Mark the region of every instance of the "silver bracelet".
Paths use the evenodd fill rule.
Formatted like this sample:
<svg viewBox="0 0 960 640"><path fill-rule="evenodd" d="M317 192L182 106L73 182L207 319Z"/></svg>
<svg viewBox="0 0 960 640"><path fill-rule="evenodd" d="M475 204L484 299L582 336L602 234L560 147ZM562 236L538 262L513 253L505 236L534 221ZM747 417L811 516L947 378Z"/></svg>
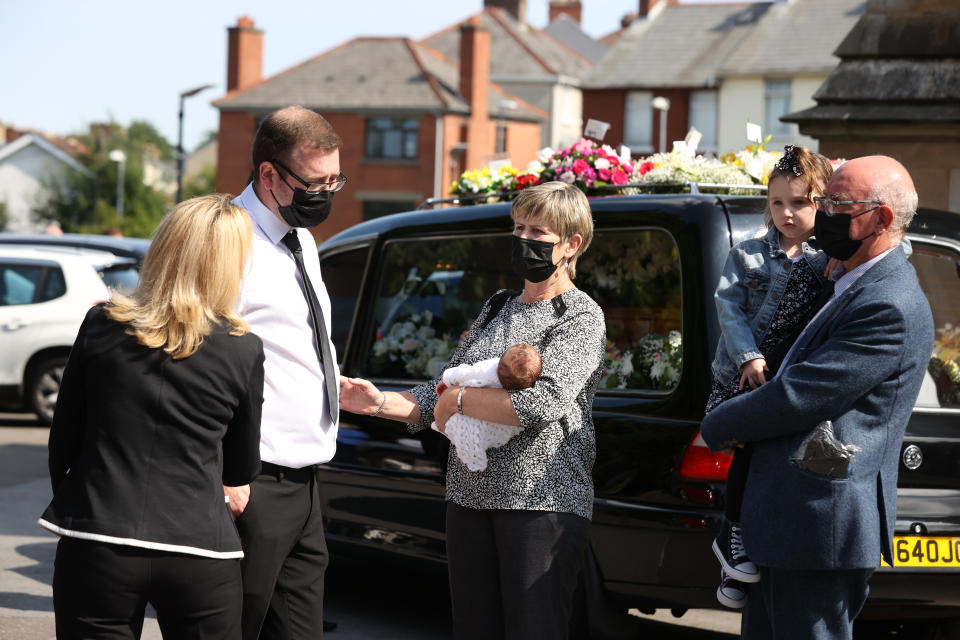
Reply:
<svg viewBox="0 0 960 640"><path fill-rule="evenodd" d="M457 409L459 414L463 416L462 398L466 387L461 387L458 393L457 398Z"/></svg>
<svg viewBox="0 0 960 640"><path fill-rule="evenodd" d="M386 393L381 391L382 395L382 399L380 404L376 411L372 415L371 413L371 417L375 417L379 415L382 411L384 407L386 399Z"/></svg>

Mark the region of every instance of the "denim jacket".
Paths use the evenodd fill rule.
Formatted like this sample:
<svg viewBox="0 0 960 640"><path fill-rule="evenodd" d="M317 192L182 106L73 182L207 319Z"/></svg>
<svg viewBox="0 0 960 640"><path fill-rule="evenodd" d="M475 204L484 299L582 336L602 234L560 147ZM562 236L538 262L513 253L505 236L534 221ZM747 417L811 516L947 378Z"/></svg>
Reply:
<svg viewBox="0 0 960 640"><path fill-rule="evenodd" d="M715 295L721 330L721 334L712 368L715 379L725 382L740 374L740 368L748 361L762 356L758 347L766 334L794 265L779 246L778 230L773 225L764 236L745 240L730 250ZM829 260L828 256L817 247L815 238L802 244L803 257L820 280L825 280L823 273Z"/></svg>

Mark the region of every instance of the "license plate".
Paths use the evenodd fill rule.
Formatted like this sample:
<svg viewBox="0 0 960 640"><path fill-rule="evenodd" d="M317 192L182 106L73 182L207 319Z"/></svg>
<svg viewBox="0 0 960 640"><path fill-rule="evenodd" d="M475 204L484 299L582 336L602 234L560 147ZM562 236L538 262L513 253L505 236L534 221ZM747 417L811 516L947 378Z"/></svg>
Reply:
<svg viewBox="0 0 960 640"><path fill-rule="evenodd" d="M896 567L960 567L960 537L901 536L894 536L893 554Z"/></svg>

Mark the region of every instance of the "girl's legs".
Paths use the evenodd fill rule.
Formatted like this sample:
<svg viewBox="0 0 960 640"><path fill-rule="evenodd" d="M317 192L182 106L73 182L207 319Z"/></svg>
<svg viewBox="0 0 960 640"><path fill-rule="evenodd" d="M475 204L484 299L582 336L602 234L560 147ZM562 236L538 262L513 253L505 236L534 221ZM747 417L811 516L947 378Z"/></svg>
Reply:
<svg viewBox="0 0 960 640"><path fill-rule="evenodd" d="M728 471L725 495L725 516L728 521L734 523L739 523L742 503L751 457L751 449L748 445L742 448L736 448L733 460Z"/></svg>

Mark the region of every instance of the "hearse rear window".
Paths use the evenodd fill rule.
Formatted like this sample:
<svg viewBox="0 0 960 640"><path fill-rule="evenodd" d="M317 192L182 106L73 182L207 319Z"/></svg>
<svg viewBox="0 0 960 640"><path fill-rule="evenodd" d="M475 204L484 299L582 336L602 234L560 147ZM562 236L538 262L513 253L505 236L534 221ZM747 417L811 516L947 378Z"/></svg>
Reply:
<svg viewBox="0 0 960 640"><path fill-rule="evenodd" d="M921 407L960 408L960 296L956 295L960 287L960 253L943 245L913 239L913 251L910 260L916 270L920 284L930 304L934 320L935 340L927 375L916 405Z"/></svg>

